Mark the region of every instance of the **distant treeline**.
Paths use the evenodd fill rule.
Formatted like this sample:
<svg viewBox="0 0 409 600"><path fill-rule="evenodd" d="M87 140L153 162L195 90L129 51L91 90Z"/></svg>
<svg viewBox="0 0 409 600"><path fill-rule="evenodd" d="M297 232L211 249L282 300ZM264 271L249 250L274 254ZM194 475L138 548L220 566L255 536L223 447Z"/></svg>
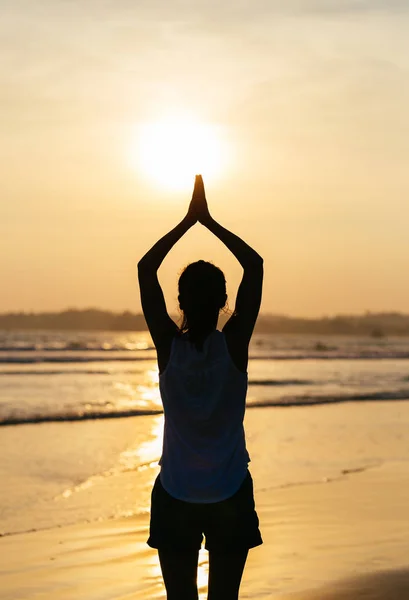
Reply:
<svg viewBox="0 0 409 600"><path fill-rule="evenodd" d="M256 326L255 331L259 333L273 333L326 334L369 335L375 337L381 337L391 335L409 335L409 315L394 312L388 313L374 313L368 312L362 315L341 315L316 319L300 318L278 315L260 314ZM56 313L27 313L23 312L0 314L0 330L90 330L113 331L142 331L147 329L145 320L142 314L135 314L128 311L117 313L92 308L83 310L71 309ZM218 326L223 326L229 315L222 315ZM180 322L179 316L174 315L175 322Z"/></svg>

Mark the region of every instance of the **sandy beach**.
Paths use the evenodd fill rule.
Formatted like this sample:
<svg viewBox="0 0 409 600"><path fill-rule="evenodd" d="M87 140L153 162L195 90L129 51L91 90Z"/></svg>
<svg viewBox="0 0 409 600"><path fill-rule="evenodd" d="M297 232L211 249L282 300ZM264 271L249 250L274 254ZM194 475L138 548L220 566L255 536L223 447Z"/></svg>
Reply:
<svg viewBox="0 0 409 600"><path fill-rule="evenodd" d="M355 404L293 409L256 409L247 412L246 420L256 498L264 544L250 552L241 587L241 598L262 598L280 600L339 600L361 598L367 600L403 600L409 597L409 570L405 571L409 554L409 474L407 465L409 402ZM146 510L132 516L78 524L4 536L0 540L2 600L129 600L165 598L156 552L146 545L150 515ZM143 495L157 472L157 465L126 476L135 490ZM201 600L206 598L207 554L203 549L200 556L199 580ZM119 478L112 486L118 488ZM110 493L106 485L103 493Z"/></svg>

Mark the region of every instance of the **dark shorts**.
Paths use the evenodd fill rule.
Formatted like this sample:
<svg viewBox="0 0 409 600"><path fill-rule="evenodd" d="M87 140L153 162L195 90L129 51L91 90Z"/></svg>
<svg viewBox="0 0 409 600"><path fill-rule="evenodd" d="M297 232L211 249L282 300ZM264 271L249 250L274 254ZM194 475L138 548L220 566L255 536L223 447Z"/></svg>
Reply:
<svg viewBox="0 0 409 600"><path fill-rule="evenodd" d="M222 552L256 547L263 543L259 529L259 521L255 508L252 477L248 471L246 477L238 491L232 497L219 502L207 504L191 503L176 499L167 493L161 483L159 474L156 480L152 491L151 504L150 535L147 542L149 546L159 549L167 549L175 551L199 550L205 535L205 548L210 551Z"/></svg>

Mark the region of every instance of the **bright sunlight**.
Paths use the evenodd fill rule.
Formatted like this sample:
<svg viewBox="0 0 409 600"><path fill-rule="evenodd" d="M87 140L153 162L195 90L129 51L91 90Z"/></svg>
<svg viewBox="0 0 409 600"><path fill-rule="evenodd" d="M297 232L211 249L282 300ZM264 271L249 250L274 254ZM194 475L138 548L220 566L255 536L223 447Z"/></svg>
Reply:
<svg viewBox="0 0 409 600"><path fill-rule="evenodd" d="M139 126L136 153L132 151L132 159L143 175L159 186L174 190L190 188L196 174L203 174L205 181L213 181L219 177L227 162L227 153L220 129L213 125L206 124L187 118L165 119Z"/></svg>

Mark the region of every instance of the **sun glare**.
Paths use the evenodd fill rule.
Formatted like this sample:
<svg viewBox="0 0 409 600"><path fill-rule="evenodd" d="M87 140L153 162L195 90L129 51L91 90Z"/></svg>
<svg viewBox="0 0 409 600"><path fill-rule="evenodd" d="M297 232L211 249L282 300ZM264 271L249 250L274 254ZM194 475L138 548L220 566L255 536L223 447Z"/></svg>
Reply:
<svg viewBox="0 0 409 600"><path fill-rule="evenodd" d="M192 119L168 119L144 124L139 128L136 161L138 170L157 185L175 190L190 188L195 175L199 173L203 175L206 181L217 179L226 165L227 155L220 130L215 126L198 122Z"/></svg>

